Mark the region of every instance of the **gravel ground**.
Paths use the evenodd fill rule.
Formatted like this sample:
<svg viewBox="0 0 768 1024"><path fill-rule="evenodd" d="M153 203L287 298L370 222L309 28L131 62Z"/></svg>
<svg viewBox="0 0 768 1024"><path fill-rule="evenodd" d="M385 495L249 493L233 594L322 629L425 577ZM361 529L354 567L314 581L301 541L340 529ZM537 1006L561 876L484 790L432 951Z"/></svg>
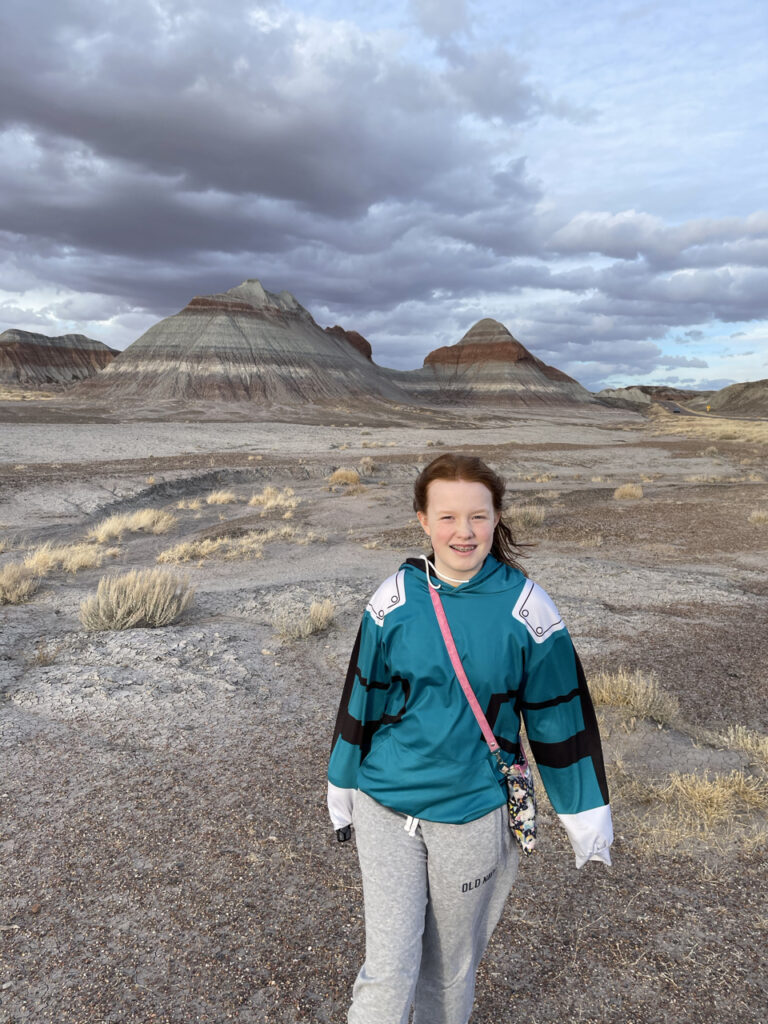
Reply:
<svg viewBox="0 0 768 1024"><path fill-rule="evenodd" d="M179 624L164 629L85 634L77 619L78 602L94 589L103 569L49 576L29 605L0 608L0 1023L85 1024L128 1022L279 1024L342 1022L363 950L361 891L354 844L336 845L326 816L324 770L344 669L365 598L417 540L407 513L414 467L443 444L471 446L494 460L512 485L511 501L544 507L544 525L531 531L528 569L558 601L588 670L621 665L656 673L693 727L717 729L728 723L768 731L765 624L768 619L768 527L748 523L749 511L768 505L766 454L729 442L718 455L703 455L704 443L645 437L637 418L583 421L549 415L504 428L416 429L272 424L134 424L122 437L112 424L4 424L0 468L0 536L11 544L0 564L19 558L22 544L78 539L105 514L143 507L174 508L176 501L226 485L238 494L239 504L177 512L179 524L168 536L126 535L116 567L148 566L169 545L249 514L242 501L269 482L292 486L302 501L291 524L326 537L308 545L272 543L258 561L207 563L187 569L197 589L195 603ZM620 1024L764 1024L768 995L764 964L768 916L763 848L720 839L649 859L637 843L636 816L617 802L614 868L575 870L563 831L544 812L539 852L525 864L481 968L473 1024L605 1022ZM750 770L745 754L708 747L689 733L606 714L605 745L609 768L660 779L670 772ZM332 628L302 641L283 642L273 633L273 615L328 596L338 607ZM352 497L327 491L324 478L338 464L355 465L365 455L376 463L364 491ZM642 501L616 502L613 487L647 475Z"/></svg>

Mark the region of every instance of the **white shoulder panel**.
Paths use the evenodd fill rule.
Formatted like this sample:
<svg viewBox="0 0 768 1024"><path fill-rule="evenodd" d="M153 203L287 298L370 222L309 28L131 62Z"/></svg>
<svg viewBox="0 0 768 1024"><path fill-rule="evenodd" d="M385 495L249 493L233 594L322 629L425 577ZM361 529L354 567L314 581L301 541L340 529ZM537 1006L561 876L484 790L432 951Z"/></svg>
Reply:
<svg viewBox="0 0 768 1024"><path fill-rule="evenodd" d="M404 579L405 573L402 569L386 579L379 587L369 601L366 609L377 625L382 626L386 615L397 607L406 604L406 597Z"/></svg>
<svg viewBox="0 0 768 1024"><path fill-rule="evenodd" d="M558 610L551 598L542 588L532 581L528 581L525 586L512 611L512 615L526 626L529 632L537 643L544 643L553 633L566 628Z"/></svg>

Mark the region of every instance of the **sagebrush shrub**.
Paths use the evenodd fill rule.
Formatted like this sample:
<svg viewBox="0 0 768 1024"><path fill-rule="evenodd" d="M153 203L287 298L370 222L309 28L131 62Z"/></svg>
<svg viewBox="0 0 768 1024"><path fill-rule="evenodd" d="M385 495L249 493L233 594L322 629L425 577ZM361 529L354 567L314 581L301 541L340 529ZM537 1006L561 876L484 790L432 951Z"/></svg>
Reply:
<svg viewBox="0 0 768 1024"><path fill-rule="evenodd" d="M87 630L115 630L146 627L153 628L169 625L178 619L191 602L194 592L186 578L178 578L160 569L132 570L122 575L102 577L98 585L97 592L83 600L80 607L80 621Z"/></svg>
<svg viewBox="0 0 768 1024"><path fill-rule="evenodd" d="M0 605L14 605L23 603L29 600L39 588L40 579L30 568L21 563L11 562L0 568Z"/></svg>

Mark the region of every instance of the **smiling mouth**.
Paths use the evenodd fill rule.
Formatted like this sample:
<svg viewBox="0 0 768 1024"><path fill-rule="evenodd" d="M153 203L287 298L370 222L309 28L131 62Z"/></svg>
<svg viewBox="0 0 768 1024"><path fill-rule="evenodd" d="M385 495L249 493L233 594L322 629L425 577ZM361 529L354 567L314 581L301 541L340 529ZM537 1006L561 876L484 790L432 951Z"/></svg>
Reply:
<svg viewBox="0 0 768 1024"><path fill-rule="evenodd" d="M469 553L476 550L477 545L450 545L451 549L460 553Z"/></svg>

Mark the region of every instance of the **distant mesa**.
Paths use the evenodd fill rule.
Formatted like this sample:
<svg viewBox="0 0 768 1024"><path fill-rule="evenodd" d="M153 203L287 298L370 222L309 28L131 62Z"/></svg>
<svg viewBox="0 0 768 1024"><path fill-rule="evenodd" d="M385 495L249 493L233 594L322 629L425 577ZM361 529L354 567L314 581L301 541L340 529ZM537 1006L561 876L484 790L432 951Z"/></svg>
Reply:
<svg viewBox="0 0 768 1024"><path fill-rule="evenodd" d="M605 389L595 393L594 397L602 402L622 408L641 410L647 410L654 404L666 404L684 405L698 399L708 399L715 392L698 390L678 388L666 385L635 385L629 387Z"/></svg>
<svg viewBox="0 0 768 1024"><path fill-rule="evenodd" d="M42 387L50 385L66 385L92 377L109 364L118 353L100 342L80 334L71 334L54 337L16 329L9 329L0 334L0 383L11 386Z"/></svg>
<svg viewBox="0 0 768 1024"><path fill-rule="evenodd" d="M157 323L128 348L95 380L82 387L90 393L148 398L248 400L271 404L296 404L336 401L365 396L400 402L407 401L407 396L370 358L363 347L351 340L352 332L322 329L289 292L269 293L255 278L220 294L195 297L182 311Z"/></svg>
<svg viewBox="0 0 768 1024"><path fill-rule="evenodd" d="M546 364L534 356L498 321L488 318L479 321L454 345L441 347L428 354L420 371L410 371L413 376L411 384L406 386L415 393L435 401L462 401L468 404L492 403L502 407L507 404L566 404L592 402L592 395L576 381L560 370Z"/></svg>

